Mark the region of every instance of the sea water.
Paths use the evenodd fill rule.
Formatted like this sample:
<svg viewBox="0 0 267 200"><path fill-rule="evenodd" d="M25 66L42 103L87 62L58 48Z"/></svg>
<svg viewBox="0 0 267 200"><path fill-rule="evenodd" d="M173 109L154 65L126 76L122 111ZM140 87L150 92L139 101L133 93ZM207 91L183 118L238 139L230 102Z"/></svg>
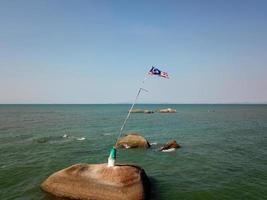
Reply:
<svg viewBox="0 0 267 200"><path fill-rule="evenodd" d="M147 114L133 113L130 117L124 132L137 132L146 137L149 142L153 144L149 150L140 149L118 149L117 162L135 164L144 168L152 184L152 199L169 200L198 200L219 199L223 200L254 199L267 199L267 105L152 105L136 105L135 108L156 109L170 107L176 109L178 113L161 113ZM0 200L7 200L16 199L27 200L50 199L40 188L40 184L52 173L76 163L100 163L107 162L109 152L115 141L130 105L0 105ZM182 147L172 152L159 152L158 147L171 139L175 139Z"/></svg>

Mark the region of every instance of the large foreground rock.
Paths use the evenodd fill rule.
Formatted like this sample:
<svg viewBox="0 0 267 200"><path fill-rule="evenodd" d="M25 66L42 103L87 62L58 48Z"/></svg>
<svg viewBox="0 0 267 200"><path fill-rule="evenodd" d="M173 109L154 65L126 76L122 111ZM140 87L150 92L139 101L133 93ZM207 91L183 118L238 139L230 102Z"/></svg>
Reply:
<svg viewBox="0 0 267 200"><path fill-rule="evenodd" d="M176 149L182 147L175 141L177 140L171 140L169 141L163 145L160 149L160 151L166 151L172 149Z"/></svg>
<svg viewBox="0 0 267 200"><path fill-rule="evenodd" d="M96 200L143 200L149 197L150 188L149 181L143 169L137 166L129 165L117 165L113 167L107 167L107 164L77 164L64 169L59 171L55 173L50 176L41 184L41 188L45 191L54 196L61 198L77 199L82 200L87 200L91 199Z"/></svg>
<svg viewBox="0 0 267 200"><path fill-rule="evenodd" d="M149 148L150 146L149 142L142 136L140 134L136 133L130 133L125 136L121 137L118 141L117 140L116 147L131 148Z"/></svg>

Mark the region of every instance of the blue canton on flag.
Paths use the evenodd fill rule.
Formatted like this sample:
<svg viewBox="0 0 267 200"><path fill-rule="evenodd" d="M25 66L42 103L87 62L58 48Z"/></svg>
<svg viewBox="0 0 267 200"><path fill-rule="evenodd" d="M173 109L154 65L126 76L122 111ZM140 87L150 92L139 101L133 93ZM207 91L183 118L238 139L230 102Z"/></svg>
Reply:
<svg viewBox="0 0 267 200"><path fill-rule="evenodd" d="M157 75L161 77L168 78L169 78L168 73L166 72L164 72L154 67L153 66L149 72L150 75Z"/></svg>

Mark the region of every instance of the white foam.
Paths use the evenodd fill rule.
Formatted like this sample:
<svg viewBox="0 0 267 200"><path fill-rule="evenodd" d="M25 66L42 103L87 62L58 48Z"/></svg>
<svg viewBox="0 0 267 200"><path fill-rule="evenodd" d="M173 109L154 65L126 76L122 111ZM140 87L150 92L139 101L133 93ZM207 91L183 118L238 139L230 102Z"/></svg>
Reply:
<svg viewBox="0 0 267 200"><path fill-rule="evenodd" d="M82 138L77 138L75 139L81 141L87 139L84 137L80 137Z"/></svg>
<svg viewBox="0 0 267 200"><path fill-rule="evenodd" d="M129 145L125 144L123 146L127 149L131 148Z"/></svg>
<svg viewBox="0 0 267 200"><path fill-rule="evenodd" d="M171 149L162 150L162 152L170 152L175 151L175 148L169 148Z"/></svg>

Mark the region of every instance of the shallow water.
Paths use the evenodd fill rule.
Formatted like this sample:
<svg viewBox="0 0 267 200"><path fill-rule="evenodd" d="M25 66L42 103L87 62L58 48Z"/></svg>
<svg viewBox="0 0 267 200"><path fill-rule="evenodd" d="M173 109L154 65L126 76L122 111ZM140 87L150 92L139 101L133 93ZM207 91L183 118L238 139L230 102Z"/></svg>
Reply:
<svg viewBox="0 0 267 200"><path fill-rule="evenodd" d="M118 162L137 164L144 168L153 185L153 199L165 200L186 199L190 200L211 199L267 199L267 105L137 105L136 108L156 109L170 107L177 109L177 113L165 114L161 113L147 114L132 113L124 132L138 131L154 144L150 150L136 149L118 150ZM39 188L41 182L52 173L73 164L82 162L91 163L99 163L106 162L110 149L114 143L121 125L127 113L130 105L0 105L0 199L8 200L15 199L41 199L45 200L49 199ZM157 146L171 139L175 139L183 147L173 152L159 152ZM70 137L63 137L66 133ZM77 140L84 137L84 140Z"/></svg>

